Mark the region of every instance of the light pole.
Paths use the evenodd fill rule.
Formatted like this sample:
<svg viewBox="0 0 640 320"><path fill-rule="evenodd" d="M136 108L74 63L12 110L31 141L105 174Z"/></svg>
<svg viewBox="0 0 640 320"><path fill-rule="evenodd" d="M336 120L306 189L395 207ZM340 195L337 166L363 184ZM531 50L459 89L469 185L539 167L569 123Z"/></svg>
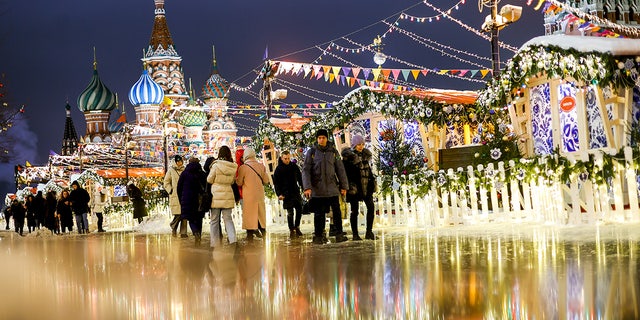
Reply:
<svg viewBox="0 0 640 320"><path fill-rule="evenodd" d="M83 137L80 137L79 144L78 142L79 158L79 170L81 174L83 170L83 151L85 143L85 141Z"/></svg>
<svg viewBox="0 0 640 320"><path fill-rule="evenodd" d="M128 186L129 178L129 163L128 154L129 144L131 136L131 131L132 129L129 124L125 124L123 127L124 131L124 142L125 162L125 175L126 183Z"/></svg>
<svg viewBox="0 0 640 320"><path fill-rule="evenodd" d="M272 104L274 100L285 99L287 96L287 90L283 89L279 89L273 92L271 82L275 76L279 66L279 62L274 63L268 59L265 63L261 72L261 76L264 83L259 96L262 103L266 106L267 110L266 114L268 119L270 119L272 114Z"/></svg>
<svg viewBox="0 0 640 320"><path fill-rule="evenodd" d="M509 24L515 22L520 18L522 11L522 7L518 6L508 5L503 6L498 14L497 6L498 7L499 0L479 0L478 4L480 12L490 1L491 14L485 18L485 21L482 26L482 30L491 34L492 69L494 78L498 76L500 71L499 33L499 31Z"/></svg>

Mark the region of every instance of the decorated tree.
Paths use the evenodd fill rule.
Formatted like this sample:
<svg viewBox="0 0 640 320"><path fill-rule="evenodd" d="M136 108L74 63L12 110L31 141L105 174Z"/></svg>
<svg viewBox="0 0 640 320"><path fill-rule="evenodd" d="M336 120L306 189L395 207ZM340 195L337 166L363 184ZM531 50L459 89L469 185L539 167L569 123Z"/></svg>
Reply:
<svg viewBox="0 0 640 320"><path fill-rule="evenodd" d="M379 138L378 156L376 159L376 163L379 173L382 178L382 184L379 188L384 192L390 192L397 189L400 183L405 181L414 175L419 174L424 165L424 158L420 155L416 153L412 145L405 142L404 132L399 121L395 120L389 120L381 123L381 128Z"/></svg>
<svg viewBox="0 0 640 320"><path fill-rule="evenodd" d="M17 109L11 107L7 100L4 82L4 74L0 79L0 163L6 163L10 160L11 154L10 150L12 149L15 144L14 139L8 132L13 126L16 115L23 112L23 108Z"/></svg>

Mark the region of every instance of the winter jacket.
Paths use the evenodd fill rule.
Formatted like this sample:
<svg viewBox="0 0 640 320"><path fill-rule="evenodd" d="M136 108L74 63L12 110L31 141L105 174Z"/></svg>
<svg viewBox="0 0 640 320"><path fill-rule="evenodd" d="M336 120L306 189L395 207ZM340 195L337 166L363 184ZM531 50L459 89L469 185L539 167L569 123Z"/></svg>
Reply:
<svg viewBox="0 0 640 320"><path fill-rule="evenodd" d="M303 168L302 177L304 190L312 189L311 197L329 197L340 196L340 189L348 190L348 180L346 174L340 155L332 142L327 142L327 146L321 147L317 144L307 151Z"/></svg>
<svg viewBox="0 0 640 320"><path fill-rule="evenodd" d="M207 177L207 182L211 184L211 192L213 196L212 201L211 208L233 208L235 205L235 200L231 184L234 182L237 168L235 163L220 159L213 162L210 168L210 171Z"/></svg>
<svg viewBox="0 0 640 320"><path fill-rule="evenodd" d="M367 149L363 149L362 153L350 148L345 148L342 152L342 156L349 183L349 189L347 193L347 201L358 201L362 200L366 197L371 196L375 191L375 179L370 166L370 162L373 154Z"/></svg>
<svg viewBox="0 0 640 320"><path fill-rule="evenodd" d="M202 219L204 216L204 212L199 212L199 198L202 193L204 193L206 182L206 177L199 162L190 162L180 176L177 186L177 192L180 200L181 212L181 219Z"/></svg>
<svg viewBox="0 0 640 320"><path fill-rule="evenodd" d="M283 209L293 208L297 204L302 203L301 191L302 183L302 175L298 165L293 162L285 165L280 158L278 164L274 172L274 178L273 176L275 191L277 196L283 196Z"/></svg>
<svg viewBox="0 0 640 320"><path fill-rule="evenodd" d="M108 204L108 200L107 195L101 192L95 192L93 197L92 198L90 203L91 207L93 213L103 213L104 211L104 207Z"/></svg>
<svg viewBox="0 0 640 320"><path fill-rule="evenodd" d="M72 213L71 204L69 197L61 198L58 202L56 211L59 216L61 227L67 227L70 231L73 226L73 217Z"/></svg>
<svg viewBox="0 0 640 320"><path fill-rule="evenodd" d="M127 187L127 193L129 198L132 203L133 209L133 218L136 219L142 218L148 215L145 202L143 198L142 191L138 187L133 184L129 184Z"/></svg>
<svg viewBox="0 0 640 320"><path fill-rule="evenodd" d="M69 198L71 202L72 209L74 214L78 215L90 212L89 211L89 207L88 205L90 201L90 196L88 192L82 187L78 187L77 189L71 191Z"/></svg>
<svg viewBox="0 0 640 320"><path fill-rule="evenodd" d="M181 174L184 170L184 166L177 166L172 159L172 164L165 174L164 181L164 188L169 194L169 205L172 215L180 215L181 213L180 203L177 190L177 186L179 178Z"/></svg>
<svg viewBox="0 0 640 320"><path fill-rule="evenodd" d="M235 182L242 188L243 206L242 204L243 217L242 228L246 230L257 230L259 221L262 227L266 227L266 211L264 185L269 183L269 177L263 164L259 162L255 157L255 152L253 157L247 157L248 152L246 148L245 153L245 163L238 168L238 175Z"/></svg>
<svg viewBox="0 0 640 320"><path fill-rule="evenodd" d="M57 205L57 200L53 191L49 191L45 199L45 212L44 225L50 230L56 230L58 226L56 217L55 217Z"/></svg>

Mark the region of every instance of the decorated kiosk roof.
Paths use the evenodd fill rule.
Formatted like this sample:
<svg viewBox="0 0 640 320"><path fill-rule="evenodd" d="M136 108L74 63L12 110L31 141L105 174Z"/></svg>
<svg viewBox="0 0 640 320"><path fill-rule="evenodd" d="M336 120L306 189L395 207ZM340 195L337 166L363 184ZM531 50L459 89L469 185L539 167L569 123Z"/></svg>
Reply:
<svg viewBox="0 0 640 320"><path fill-rule="evenodd" d="M528 41L518 51L522 51L534 46L555 46L567 50L572 49L581 52L597 52L608 53L615 56L634 55L640 55L640 39L620 38L592 37L563 35L565 34L559 34L557 35L549 35L536 37Z"/></svg>

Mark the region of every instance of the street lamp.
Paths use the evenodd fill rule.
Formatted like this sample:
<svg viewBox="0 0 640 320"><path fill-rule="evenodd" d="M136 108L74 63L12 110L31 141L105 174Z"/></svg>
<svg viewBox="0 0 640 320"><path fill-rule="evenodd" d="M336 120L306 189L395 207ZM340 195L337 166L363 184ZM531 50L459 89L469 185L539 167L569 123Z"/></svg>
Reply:
<svg viewBox="0 0 640 320"><path fill-rule="evenodd" d="M374 55L373 59L374 63L378 66L378 71L380 71L378 75L378 78L374 80L378 82L382 82L385 80L383 75L381 71L381 67L386 61L386 56L382 51L383 45L381 36L378 35L376 38L374 38L372 46L376 53Z"/></svg>
<svg viewBox="0 0 640 320"><path fill-rule="evenodd" d="M518 6L508 5L503 6L498 14L497 8L499 0L478 0L479 11L490 1L491 14L485 18L485 21L482 26L482 30L486 32L491 32L492 67L494 77L498 77L500 70L500 58L498 37L499 31L507 25L516 21L520 18L522 11L522 7Z"/></svg>
<svg viewBox="0 0 640 320"><path fill-rule="evenodd" d="M79 156L79 163L80 173L82 173L83 169L83 158L82 160L83 155L83 151L85 144L85 139L82 137L81 136L78 144Z"/></svg>
<svg viewBox="0 0 640 320"><path fill-rule="evenodd" d="M267 119L270 119L272 114L272 104L274 100L279 100L287 98L287 90L283 89L279 89L273 92L271 82L275 76L279 66L279 62L274 63L268 59L264 64L261 74L264 83L259 96L262 103L266 106L267 110Z"/></svg>

